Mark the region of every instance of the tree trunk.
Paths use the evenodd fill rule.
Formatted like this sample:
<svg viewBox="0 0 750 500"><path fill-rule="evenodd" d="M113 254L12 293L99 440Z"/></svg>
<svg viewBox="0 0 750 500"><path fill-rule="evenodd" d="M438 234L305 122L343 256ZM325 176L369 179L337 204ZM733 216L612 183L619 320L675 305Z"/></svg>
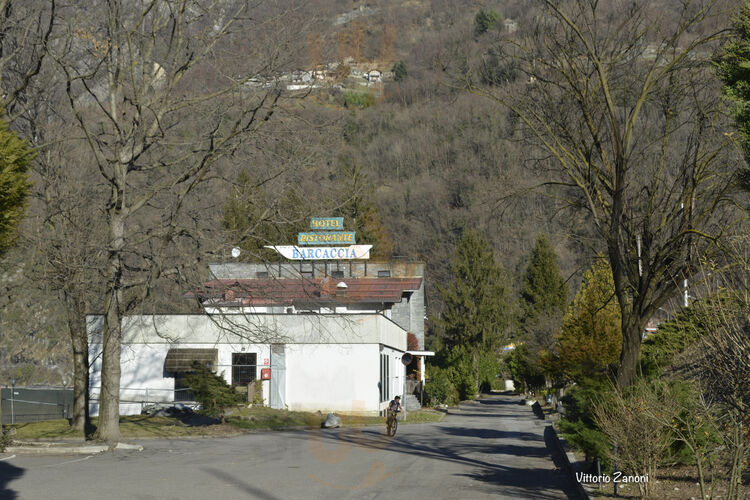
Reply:
<svg viewBox="0 0 750 500"><path fill-rule="evenodd" d="M117 299L111 296L107 299L108 305L103 334L103 343L101 379L99 423L96 435L98 440L110 443L119 441L121 437L119 427L119 394L121 369L120 364L121 350L119 315L116 310L119 306Z"/></svg>
<svg viewBox="0 0 750 500"><path fill-rule="evenodd" d="M68 310L81 315L78 317L71 317L69 314L68 323L73 349L73 361L74 375L73 379L74 401L71 428L77 431L85 432L89 422L89 372L88 349L88 340L83 313L78 306L71 308L69 304Z"/></svg>
<svg viewBox="0 0 750 500"><path fill-rule="evenodd" d="M98 440L110 443L119 441L121 437L119 426L119 399L121 368L121 327L122 281L123 272L122 251L124 244L125 219L121 204L123 199L123 190L115 187L112 194L113 201L109 211L110 245L108 269L109 277L108 291L105 301L105 318L102 336L102 359L99 424L96 435ZM120 172L119 180L125 176ZM117 180L114 186L118 186Z"/></svg>
<svg viewBox="0 0 750 500"><path fill-rule="evenodd" d="M627 317L624 315L622 319L622 331L623 339L622 348L616 382L619 389L623 389L629 387L635 379L637 366L638 366L643 329L646 321L640 318Z"/></svg>

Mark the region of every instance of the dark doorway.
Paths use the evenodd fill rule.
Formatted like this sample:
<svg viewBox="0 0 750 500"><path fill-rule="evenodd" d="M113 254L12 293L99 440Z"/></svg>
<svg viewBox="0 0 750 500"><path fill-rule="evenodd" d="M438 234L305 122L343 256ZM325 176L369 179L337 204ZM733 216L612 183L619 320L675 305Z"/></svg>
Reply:
<svg viewBox="0 0 750 500"><path fill-rule="evenodd" d="M256 379L256 369L257 357L256 353L232 353L232 385L237 386L241 386L246 385Z"/></svg>

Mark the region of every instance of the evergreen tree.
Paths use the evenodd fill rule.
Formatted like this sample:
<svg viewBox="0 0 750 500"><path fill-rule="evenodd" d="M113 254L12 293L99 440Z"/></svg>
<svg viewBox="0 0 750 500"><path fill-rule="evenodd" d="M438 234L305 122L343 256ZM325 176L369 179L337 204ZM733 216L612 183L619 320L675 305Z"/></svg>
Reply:
<svg viewBox="0 0 750 500"><path fill-rule="evenodd" d="M537 348L544 348L549 347L559 326L567 305L568 297L568 288L560 272L557 262L557 256L552 248L546 235L540 234L537 238L529 263L524 276L521 291L521 324L528 340L536 344Z"/></svg>
<svg viewBox="0 0 750 500"><path fill-rule="evenodd" d="M213 373L210 369L197 362L193 362L192 371L185 377L185 381L190 387L195 398L202 406L205 413L212 416L218 416L221 420L221 424L225 423L224 409L242 401L242 397L230 386L226 382L223 377Z"/></svg>
<svg viewBox="0 0 750 500"><path fill-rule="evenodd" d="M28 181L27 172L29 164L34 154L26 142L18 138L16 134L12 132L4 121L0 120L0 255L12 245L15 240L17 227L23 216L26 197L30 186Z"/></svg>
<svg viewBox="0 0 750 500"><path fill-rule="evenodd" d="M724 85L724 94L732 105L731 110L739 131L739 142L744 154L746 163L750 164L750 1L745 1L733 23L733 35L730 41L724 46L716 64L717 72ZM738 177L741 185L745 190L750 191L750 168L740 169Z"/></svg>
<svg viewBox="0 0 750 500"><path fill-rule="evenodd" d="M443 329L446 347L462 346L472 350L493 350L499 347L502 340L506 339L512 316L512 303L509 284L501 265L496 262L493 249L485 239L474 230L466 230L458 244L450 268L452 283L447 288L437 287L445 304L439 326Z"/></svg>
<svg viewBox="0 0 750 500"><path fill-rule="evenodd" d="M500 14L493 9L486 10L482 9L476 14L474 21L474 32L477 37L492 29L501 19Z"/></svg>
<svg viewBox="0 0 750 500"><path fill-rule="evenodd" d="M408 75L407 69L405 64L403 60L400 60L396 63L395 63L392 69L394 80L397 82L405 80Z"/></svg>
<svg viewBox="0 0 750 500"><path fill-rule="evenodd" d="M619 359L622 344L621 321L621 313L616 297L611 269L607 260L601 255L592 268L584 274L581 286L563 320L563 326L556 340L557 346L557 362L561 371L570 377L579 380L583 377L601 375L609 365L615 365Z"/></svg>

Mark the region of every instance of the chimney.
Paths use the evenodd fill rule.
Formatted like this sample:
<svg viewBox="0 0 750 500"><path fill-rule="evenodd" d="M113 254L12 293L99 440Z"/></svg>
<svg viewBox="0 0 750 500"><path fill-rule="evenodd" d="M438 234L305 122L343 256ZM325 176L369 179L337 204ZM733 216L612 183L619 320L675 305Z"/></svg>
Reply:
<svg viewBox="0 0 750 500"><path fill-rule="evenodd" d="M341 281L336 286L336 297L343 298L347 297L347 290L348 286L345 282Z"/></svg>

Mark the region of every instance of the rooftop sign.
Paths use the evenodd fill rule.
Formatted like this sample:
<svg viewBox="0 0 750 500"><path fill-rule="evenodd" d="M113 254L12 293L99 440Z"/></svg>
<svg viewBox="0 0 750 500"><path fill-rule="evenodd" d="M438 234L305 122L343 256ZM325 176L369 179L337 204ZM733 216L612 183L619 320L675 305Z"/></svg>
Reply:
<svg viewBox="0 0 750 500"><path fill-rule="evenodd" d="M290 246L266 246L266 248L274 249L284 257L291 260L346 260L369 259L369 252L373 245L352 245L344 247L301 247L288 245Z"/></svg>
<svg viewBox="0 0 750 500"><path fill-rule="evenodd" d="M343 231L334 231L330 232L306 232L298 233L298 245L331 245L340 244L338 245L352 244L356 244L355 236L355 232Z"/></svg>
<svg viewBox="0 0 750 500"><path fill-rule="evenodd" d="M298 232L298 245L266 246L265 248L273 249L286 258L292 260L344 260L369 259L369 252L373 245L356 245L355 231L343 231L343 217L320 217L311 219L310 227L314 232ZM329 247L305 247L305 245L341 245Z"/></svg>
<svg viewBox="0 0 750 500"><path fill-rule="evenodd" d="M329 218L311 218L310 225L310 229L315 231L328 230L340 231L344 229L343 224L344 217L333 217Z"/></svg>

